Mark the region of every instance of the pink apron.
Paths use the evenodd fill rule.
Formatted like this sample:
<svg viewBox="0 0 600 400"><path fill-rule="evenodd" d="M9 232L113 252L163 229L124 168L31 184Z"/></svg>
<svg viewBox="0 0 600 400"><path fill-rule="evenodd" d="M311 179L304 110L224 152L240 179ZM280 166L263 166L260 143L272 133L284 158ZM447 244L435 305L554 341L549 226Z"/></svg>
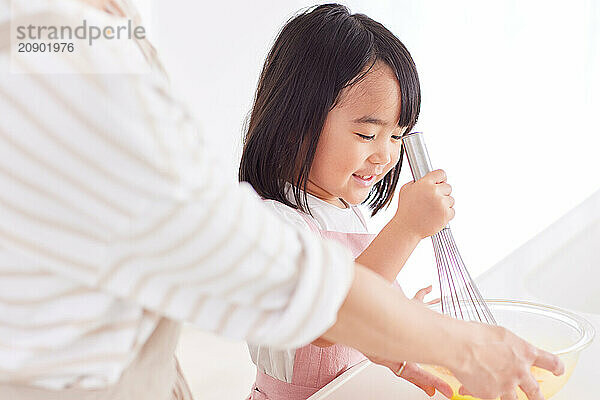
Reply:
<svg viewBox="0 0 600 400"><path fill-rule="evenodd" d="M174 353L179 336L181 324L174 321L162 318L152 334L140 350L137 356L125 370L117 383L104 389L87 390L78 388L68 388L61 390L49 390L20 384L0 383L0 399L13 400L192 400L191 392L184 378Z"/></svg>
<svg viewBox="0 0 600 400"><path fill-rule="evenodd" d="M337 344L327 347L320 347L310 344L296 350L294 360L292 382L288 383L279 380L257 370L257 376L250 395L246 400L305 400L342 373L351 367L366 359L363 354L352 348ZM376 235L367 233L349 233L320 230L315 222L305 214L299 211L299 213L305 220L314 232L325 238L336 240L351 250L355 259L367 248ZM361 214L355 208L354 210L366 227L366 224Z"/></svg>

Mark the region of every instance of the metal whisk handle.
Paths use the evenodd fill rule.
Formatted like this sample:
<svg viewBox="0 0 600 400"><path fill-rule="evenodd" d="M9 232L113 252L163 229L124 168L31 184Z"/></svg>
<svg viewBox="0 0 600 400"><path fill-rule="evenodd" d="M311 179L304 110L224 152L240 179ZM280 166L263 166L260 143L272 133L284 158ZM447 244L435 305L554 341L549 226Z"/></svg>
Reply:
<svg viewBox="0 0 600 400"><path fill-rule="evenodd" d="M424 141L422 132L413 132L403 136L402 140L412 174L415 181L420 179L432 170L430 158Z"/></svg>

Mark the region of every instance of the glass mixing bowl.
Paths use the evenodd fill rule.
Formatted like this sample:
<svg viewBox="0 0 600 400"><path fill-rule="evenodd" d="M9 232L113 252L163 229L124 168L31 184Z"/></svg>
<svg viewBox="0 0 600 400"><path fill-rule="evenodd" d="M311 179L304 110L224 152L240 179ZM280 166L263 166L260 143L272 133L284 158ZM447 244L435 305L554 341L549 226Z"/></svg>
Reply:
<svg viewBox="0 0 600 400"><path fill-rule="evenodd" d="M565 385L574 369L581 351L591 344L594 336L593 326L585 319L573 313L556 307L521 301L505 300L486 300L486 301L498 324L506 328L538 347L559 356L565 365L565 373L557 377L548 371L533 367L531 372L539 383L542 392L546 399L554 395ZM455 394L451 400L474 400L474 397L458 395L458 390L461 385L451 372L442 367L426 365L422 365L423 368L444 380L451 386ZM517 388L518 400L527 400L525 394ZM430 307L441 313L441 306L438 304Z"/></svg>

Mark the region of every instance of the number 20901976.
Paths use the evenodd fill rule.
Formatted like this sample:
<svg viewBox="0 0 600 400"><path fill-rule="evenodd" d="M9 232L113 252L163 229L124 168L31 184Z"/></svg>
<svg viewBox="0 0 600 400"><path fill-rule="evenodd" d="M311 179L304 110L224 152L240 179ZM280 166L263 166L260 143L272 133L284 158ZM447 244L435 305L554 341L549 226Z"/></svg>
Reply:
<svg viewBox="0 0 600 400"><path fill-rule="evenodd" d="M67 52L71 53L74 52L74 43L61 42L47 43L43 42L39 43L35 42L22 42L18 44L18 53L38 53Z"/></svg>

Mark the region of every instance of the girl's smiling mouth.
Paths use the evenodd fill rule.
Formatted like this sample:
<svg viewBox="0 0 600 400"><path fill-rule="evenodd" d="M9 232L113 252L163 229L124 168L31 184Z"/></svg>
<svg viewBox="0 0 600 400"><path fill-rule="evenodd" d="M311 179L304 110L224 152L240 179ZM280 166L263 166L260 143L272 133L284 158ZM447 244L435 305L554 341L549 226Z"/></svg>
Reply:
<svg viewBox="0 0 600 400"><path fill-rule="evenodd" d="M352 174L353 179L362 186L367 187L372 186L370 185L374 182L375 176L376 175L362 175Z"/></svg>

